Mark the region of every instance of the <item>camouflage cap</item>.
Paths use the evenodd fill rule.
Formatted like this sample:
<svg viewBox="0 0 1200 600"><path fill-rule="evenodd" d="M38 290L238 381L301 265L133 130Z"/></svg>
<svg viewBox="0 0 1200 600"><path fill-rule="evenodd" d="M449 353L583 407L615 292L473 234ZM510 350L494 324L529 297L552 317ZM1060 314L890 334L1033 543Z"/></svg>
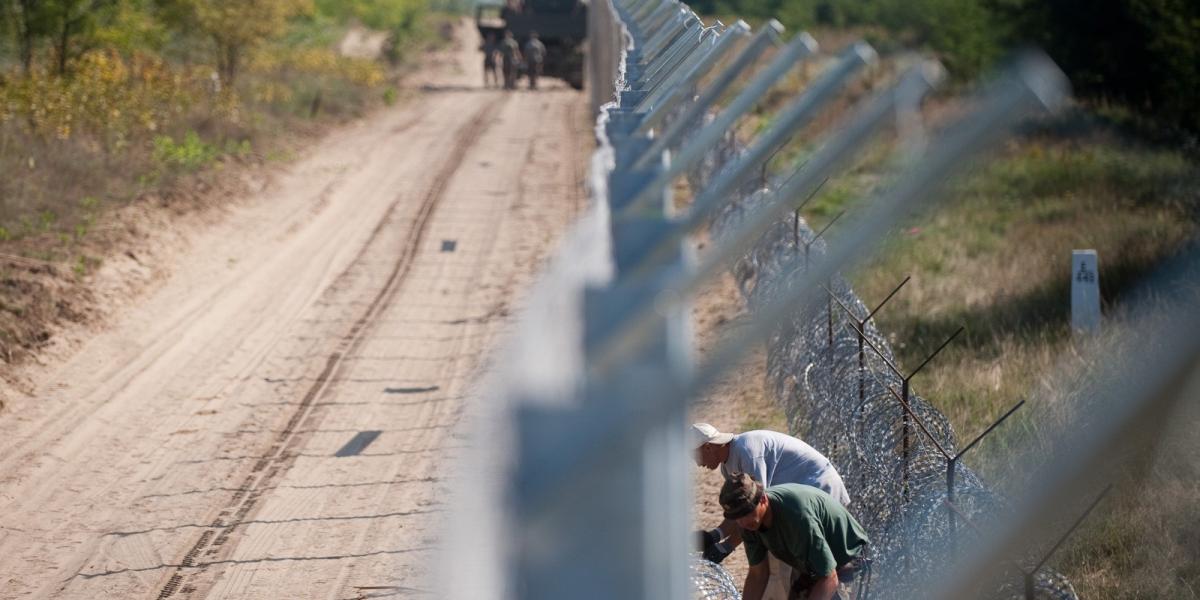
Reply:
<svg viewBox="0 0 1200 600"><path fill-rule="evenodd" d="M743 473L733 473L729 479L723 484L719 494L719 501L723 510L724 518L732 520L738 519L752 513L760 501L764 490L762 485L753 479L750 475Z"/></svg>

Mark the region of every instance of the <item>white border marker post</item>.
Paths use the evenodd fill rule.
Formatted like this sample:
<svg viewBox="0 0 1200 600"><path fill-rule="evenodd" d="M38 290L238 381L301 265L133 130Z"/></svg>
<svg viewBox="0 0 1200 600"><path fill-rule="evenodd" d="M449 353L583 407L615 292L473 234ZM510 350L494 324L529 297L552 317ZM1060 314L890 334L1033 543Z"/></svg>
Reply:
<svg viewBox="0 0 1200 600"><path fill-rule="evenodd" d="M1101 316L1098 276L1098 258L1096 250L1074 250L1072 255L1071 320L1073 331L1092 333L1099 332Z"/></svg>

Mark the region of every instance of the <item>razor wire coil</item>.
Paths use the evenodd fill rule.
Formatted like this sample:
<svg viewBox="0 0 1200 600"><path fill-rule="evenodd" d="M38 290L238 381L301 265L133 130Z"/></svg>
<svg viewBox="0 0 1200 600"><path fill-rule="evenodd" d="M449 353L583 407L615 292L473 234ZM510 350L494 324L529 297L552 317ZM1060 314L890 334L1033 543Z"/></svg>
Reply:
<svg viewBox="0 0 1200 600"><path fill-rule="evenodd" d="M784 409L790 430L824 453L838 468L852 497L851 509L870 535L876 560L871 595L878 598L920 597L923 573L934 573L947 548L962 542L965 523L952 532L948 515L946 479L947 459L941 452L956 453L958 445L952 425L942 412L910 390L906 411L898 396L904 382L894 370L896 359L888 340L871 320L860 323L871 311L840 275L827 283L830 299L825 306L796 314L771 335L767 345L767 386ZM797 280L797 256L818 260L828 251L826 245L798 214L776 222L730 269L749 309L764 305ZM1004 499L991 491L968 466L956 464L953 504L968 517L982 521L1004 509ZM770 189L742 186L710 221L710 235L717 238L735 229L770 199ZM744 150L728 135L688 176L694 190L706 183ZM1077 597L1067 578L1052 570L1042 569L1032 577L1037 599L1072 600ZM1009 578L992 589L996 598L1022 598L1026 592Z"/></svg>

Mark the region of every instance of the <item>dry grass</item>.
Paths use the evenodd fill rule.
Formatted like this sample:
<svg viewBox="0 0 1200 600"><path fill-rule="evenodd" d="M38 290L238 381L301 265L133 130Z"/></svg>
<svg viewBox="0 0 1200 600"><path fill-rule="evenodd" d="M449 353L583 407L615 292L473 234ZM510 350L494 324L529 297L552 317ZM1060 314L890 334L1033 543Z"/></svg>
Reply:
<svg viewBox="0 0 1200 600"><path fill-rule="evenodd" d="M889 338L902 366L915 367L962 325L967 330L915 379L913 388L945 413L961 439L971 439L1019 400L1032 401L970 455L967 462L989 481L1008 484L1014 471L1032 467L1011 462L1021 449L1052 448L1050 437L1087 407L1072 397L1057 369L1074 362L1080 378L1087 372L1086 350L1068 331L1071 250L1089 248L1099 251L1101 288L1109 329L1117 329L1122 308L1138 281L1168 259L1188 249L1200 231L1200 166L1181 150L1142 143L1085 107L1076 107L1070 114L1032 127L952 187L951 195L934 212L902 225L873 260L852 277L855 289L869 306L880 300L907 276L913 278L876 319ZM1082 598L1196 598L1200 585L1200 414L1194 401L1183 425L1164 438L1157 456L1140 462L1118 461L1113 468L1116 490L1051 563L1073 580ZM884 139L844 175L829 181L804 212L816 230L879 186L895 158L896 139ZM780 172L804 160L837 120L826 114L772 163ZM771 113L786 103L812 74L801 74L738 130L747 138L767 128ZM928 107L926 118L932 130L962 108L940 98ZM899 64L889 59L869 76L883 80L895 74ZM855 88L850 97L862 97L871 87ZM745 416L748 425L766 421L756 416ZM851 102L844 100L831 114L840 113Z"/></svg>
<svg viewBox="0 0 1200 600"><path fill-rule="evenodd" d="M1108 600L1130 600L1144 598L1200 599L1200 435L1200 404L1193 398L1183 402L1168 429L1156 441L1157 445L1146 459L1119 465L1111 474L1116 485L1115 490L1081 528L1055 561L1071 578L1081 597Z"/></svg>
<svg viewBox="0 0 1200 600"><path fill-rule="evenodd" d="M904 276L912 275L911 281L877 318L904 364L917 364L961 325L966 331L937 361L938 368L917 380L918 388L945 408L955 425L966 431L986 425L992 412L1017 401L1030 386L1034 374L1069 345L1069 276L1071 249L1094 248L1099 252L1102 295L1111 312L1140 278L1164 260L1181 251L1196 234L1194 184L1200 181L1200 171L1177 155L1121 147L1112 141L1058 144L1035 138L1016 142L1002 158L960 185L952 200L928 219L910 224L871 265L856 276L856 288L868 302L884 297ZM1135 175L1113 173L1131 164L1140 165Z"/></svg>
<svg viewBox="0 0 1200 600"><path fill-rule="evenodd" d="M1073 578L1075 586L1081 597L1117 600L1148 598L1200 599L1200 508L1200 472L1195 464L1200 448L1194 428L1199 421L1193 411L1187 420L1193 430L1178 429L1169 436L1149 470L1137 476L1125 472L1119 489L1077 534L1058 562Z"/></svg>
<svg viewBox="0 0 1200 600"><path fill-rule="evenodd" d="M1197 598L1200 587L1200 459L1200 403L1195 402L1195 386L1189 398L1185 391L1174 411L1159 422L1160 430L1147 427L1137 434L1112 441L1093 477L1098 483L1112 483L1115 487L1049 564L1067 574L1081 597L1120 600L1143 598ZM1111 317L1103 333L1074 340L1040 367L1028 394L1033 401L1015 426L1007 426L980 458L993 481L1015 495L1039 482L1031 478L1038 460L1054 454L1066 432L1073 435L1093 419L1096 401L1082 391L1106 375L1103 364L1094 357L1115 353L1119 357L1141 333L1140 325L1120 311ZM1094 491L1079 491L1079 505L1060 509L1062 524L1047 540L1067 528ZM1137 358L1127 357L1123 362L1137 365Z"/></svg>
<svg viewBox="0 0 1200 600"><path fill-rule="evenodd" d="M889 335L902 365L915 366L962 325L967 330L916 380L913 387L947 415L962 439L969 439L1022 399L1032 401L967 460L993 483L1031 465L1012 465L1006 459L1061 426L1081 407L1069 404L1065 390L1047 393L1047 378L1054 376L1056 365L1087 355L1068 332L1071 249L1097 248L1100 259L1100 280L1107 313L1115 316L1135 283L1168 258L1184 250L1197 234L1195 184L1200 181L1200 170L1178 153L1149 149L1103 135L1077 139L1027 137L1012 143L998 160L958 185L950 201L929 218L909 223L872 264L856 275L856 288L869 304L884 297L907 274L913 279L876 319ZM1139 467L1119 464L1113 476L1121 482L1110 499L1052 563L1072 578L1083 598L1195 598L1200 560L1200 486L1197 436L1194 429L1179 431L1146 473L1135 473Z"/></svg>

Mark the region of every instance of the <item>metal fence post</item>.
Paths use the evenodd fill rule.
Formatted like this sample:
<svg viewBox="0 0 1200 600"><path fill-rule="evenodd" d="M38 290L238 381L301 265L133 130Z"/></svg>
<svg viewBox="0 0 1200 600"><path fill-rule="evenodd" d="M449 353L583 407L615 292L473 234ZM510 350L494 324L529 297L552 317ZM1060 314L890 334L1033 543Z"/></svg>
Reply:
<svg viewBox="0 0 1200 600"><path fill-rule="evenodd" d="M517 455L511 495L517 522L511 596L539 600L558 597L687 599L687 545L688 463L684 439L686 403L737 361L748 345L761 343L785 320L816 307L821 286L793 285L762 301L757 316L714 349L702 367L693 370L688 358L688 296L723 265L745 252L754 240L802 197L809 198L895 112L901 90L918 99L935 83L926 71L904 78L898 88L879 95L838 135L790 178L770 191L758 210L745 216L741 226L715 244L696 269L683 242L734 193L752 170L763 166L864 59L848 55L775 118L776 122L738 158L723 166L683 218L672 218L668 210L673 180L697 164L726 130L802 57L816 49L803 34L786 46L707 128L695 124L738 74L770 44L774 27L764 28L733 63L704 90L691 89L746 28L705 28L684 4L651 0L617 0L609 9L628 33L622 86L606 109L602 140L605 170L594 172L595 190L607 188L607 238L611 243L612 280L581 290L583 370L575 375L573 391L557 405L536 405L532 400L516 410ZM813 259L812 247L830 225L806 242L803 255L790 252L770 268L803 273L805 279L827 283L825 324L828 348L833 348L833 284L836 272L879 243L889 224L933 194L964 157L983 147L1022 110L1052 101L1058 92L1052 70L1039 66L1026 70L1045 80L1002 89L985 108L964 119L916 170L870 204L868 215L838 232L821 259ZM946 344L908 376L901 375L865 329L882 303L863 320L848 312L858 336L859 422L866 404L869 345L902 381L903 430L901 475L903 501L912 501L910 464L922 441L910 439L916 425L946 457L947 505L955 502L959 460L971 445L951 457L910 405L911 380ZM953 539L959 520L951 513L948 521ZM694 139L680 146L688 129L698 131ZM661 132L668 112L679 115ZM799 214L794 234L799 245ZM911 564L911 547L903 556Z"/></svg>

